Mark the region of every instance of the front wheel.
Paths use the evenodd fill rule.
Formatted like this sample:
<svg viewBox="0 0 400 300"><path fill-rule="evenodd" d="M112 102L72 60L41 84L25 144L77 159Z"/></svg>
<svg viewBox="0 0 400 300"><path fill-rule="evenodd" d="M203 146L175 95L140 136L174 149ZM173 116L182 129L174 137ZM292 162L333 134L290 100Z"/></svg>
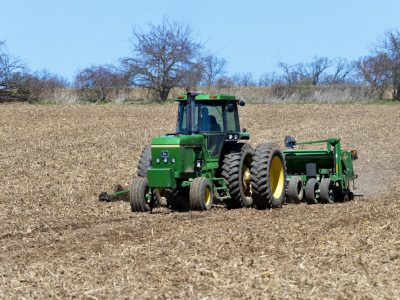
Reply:
<svg viewBox="0 0 400 300"><path fill-rule="evenodd" d="M203 177L198 177L193 180L190 189L189 200L190 198L190 210L197 210L201 211L210 210L212 206L213 202L213 194L211 182L207 178Z"/></svg>
<svg viewBox="0 0 400 300"><path fill-rule="evenodd" d="M131 210L134 212L145 212L150 211L150 202L147 198L147 195L149 191L148 182L147 178L142 177L139 177L135 178L131 186L130 195L130 200Z"/></svg>

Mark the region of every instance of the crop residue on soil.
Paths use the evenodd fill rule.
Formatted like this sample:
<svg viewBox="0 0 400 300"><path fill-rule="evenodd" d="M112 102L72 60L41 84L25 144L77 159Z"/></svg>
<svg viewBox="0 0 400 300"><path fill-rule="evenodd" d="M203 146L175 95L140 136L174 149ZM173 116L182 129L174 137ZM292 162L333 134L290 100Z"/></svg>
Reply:
<svg viewBox="0 0 400 300"><path fill-rule="evenodd" d="M132 214L126 202L99 203L96 196L102 191L109 191L118 184L128 184L136 174L136 163L142 148L150 142L152 136L174 131L176 107L172 105L102 106L83 105L59 106L34 106L13 104L0 106L0 193L2 197L0 212L0 298L72 298L156 298L265 298L353 298L395 298L400 296L400 213L399 106L349 105L248 105L241 109L242 126L250 131L252 145L273 139L281 144L285 135L294 135L300 140L341 137L343 147L357 149L360 156L354 167L361 178L356 181L357 193L365 195L350 203L329 205L286 205L281 209L260 212L254 209L228 210L218 206L209 212L172 213L164 208L157 208L154 214Z"/></svg>

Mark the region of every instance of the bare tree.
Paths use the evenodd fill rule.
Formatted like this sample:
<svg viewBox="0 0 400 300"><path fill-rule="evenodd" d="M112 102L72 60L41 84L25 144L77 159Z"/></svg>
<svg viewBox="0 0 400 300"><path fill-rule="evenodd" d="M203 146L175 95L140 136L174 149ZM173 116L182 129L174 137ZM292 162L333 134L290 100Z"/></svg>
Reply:
<svg viewBox="0 0 400 300"><path fill-rule="evenodd" d="M325 83L332 84L342 84L347 82L349 78L352 74L355 68L355 66L354 62L349 62L347 59L343 58L337 58L332 61L333 69L333 73L328 75L325 79Z"/></svg>
<svg viewBox="0 0 400 300"><path fill-rule="evenodd" d="M283 72L283 79L285 83L289 86L298 85L312 85L316 86L320 83L324 73L331 65L331 61L325 57L314 57L310 63L300 63L292 65L282 62L277 63L279 67Z"/></svg>
<svg viewBox="0 0 400 300"><path fill-rule="evenodd" d="M15 79L12 74L24 71L24 66L21 61L17 58L12 56L9 52L4 41L0 41L0 91L4 92L11 89L15 89L16 84Z"/></svg>
<svg viewBox="0 0 400 300"><path fill-rule="evenodd" d="M281 76L279 76L274 72L270 73L265 73L262 75L261 76L259 80L258 86L261 86L270 87L279 83L281 83L282 79Z"/></svg>
<svg viewBox="0 0 400 300"><path fill-rule="evenodd" d="M393 91L393 99L400 100L400 31L396 29L392 30L386 31L383 41L381 42L380 49L378 47L378 55L383 53L390 59L391 63L389 68L391 73L391 80Z"/></svg>
<svg viewBox="0 0 400 300"><path fill-rule="evenodd" d="M297 72L294 70L295 66L280 61L278 64L278 66L282 71L283 73L283 77L282 75L283 80L286 85L290 86L296 83L297 81Z"/></svg>
<svg viewBox="0 0 400 300"><path fill-rule="evenodd" d="M248 73L237 73L232 76L232 78L236 86L248 87L249 86L256 86L256 83L253 78L253 74L250 72L246 72Z"/></svg>
<svg viewBox="0 0 400 300"><path fill-rule="evenodd" d="M200 53L202 49L202 45L194 41L192 37L192 30L188 24L177 22L171 22L165 18L160 25L149 24L149 31L135 30L134 35L135 42L133 46L133 56L121 60L125 67L133 85L150 89L158 93L161 100L166 100L172 88L177 87L183 87L190 88L198 84L201 80L203 67Z"/></svg>
<svg viewBox="0 0 400 300"><path fill-rule="evenodd" d="M30 102L34 102L40 100L53 100L56 91L60 89L66 88L68 84L67 80L57 75L53 74L46 70L32 73L28 72L17 72L12 75L12 81L14 82L17 93L16 95L19 96L19 100L25 100Z"/></svg>
<svg viewBox="0 0 400 300"><path fill-rule="evenodd" d="M215 86L218 88L229 88L235 85L235 83L231 77L229 76L220 76L216 81Z"/></svg>
<svg viewBox="0 0 400 300"><path fill-rule="evenodd" d="M210 55L206 56L203 60L204 71L202 84L209 87L214 86L215 86L217 81L226 73L226 66L227 62L224 58L220 58L214 55L210 54Z"/></svg>
<svg viewBox="0 0 400 300"><path fill-rule="evenodd" d="M120 90L129 86L129 82L128 77L113 66L109 65L102 65L98 66L91 66L79 71L75 78L74 86L78 89L81 99L92 102L106 101L110 99L111 94L117 90Z"/></svg>
<svg viewBox="0 0 400 300"><path fill-rule="evenodd" d="M0 102L7 101L27 101L32 102L43 99L53 97L56 90L66 87L68 84L66 80L47 71L35 72L30 72L20 60L10 54L4 42L0 42Z"/></svg>
<svg viewBox="0 0 400 300"><path fill-rule="evenodd" d="M369 85L372 93L373 93L380 99L384 98L385 94L388 92L391 87L391 76L392 78L391 69L391 65L392 63L389 57L385 53L381 53L373 56L368 56L360 59L357 63L357 67L360 75Z"/></svg>
<svg viewBox="0 0 400 300"><path fill-rule="evenodd" d="M314 57L312 61L310 63L304 64L298 64L296 68L298 76L301 82L306 83L310 82L310 84L315 86L319 84L322 76L325 71L330 67L331 63L329 59L325 57Z"/></svg>
<svg viewBox="0 0 400 300"><path fill-rule="evenodd" d="M358 73L362 79L368 83L373 91L381 98L391 92L393 99L400 100L400 31L395 29L396 30L390 30L386 32L381 40L374 47L371 54L369 56L361 58L357 63Z"/></svg>

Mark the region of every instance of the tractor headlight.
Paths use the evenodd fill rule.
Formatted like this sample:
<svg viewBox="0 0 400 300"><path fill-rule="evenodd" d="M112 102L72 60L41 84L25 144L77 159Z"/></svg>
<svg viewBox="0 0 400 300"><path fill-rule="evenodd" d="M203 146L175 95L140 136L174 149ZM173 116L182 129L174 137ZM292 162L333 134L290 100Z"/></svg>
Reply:
<svg viewBox="0 0 400 300"><path fill-rule="evenodd" d="M165 158L163 159L164 163L168 163L168 158Z"/></svg>
<svg viewBox="0 0 400 300"><path fill-rule="evenodd" d="M171 161L173 164L174 164L176 160L174 159L176 158L172 158Z"/></svg>
<svg viewBox="0 0 400 300"><path fill-rule="evenodd" d="M159 165L160 162L160 158L157 158L156 161Z"/></svg>
<svg viewBox="0 0 400 300"><path fill-rule="evenodd" d="M233 135L231 134L229 134L228 137L229 140L232 140L233 139Z"/></svg>
<svg viewBox="0 0 400 300"><path fill-rule="evenodd" d="M238 140L239 139L239 135L237 134L235 134L234 137L235 140Z"/></svg>

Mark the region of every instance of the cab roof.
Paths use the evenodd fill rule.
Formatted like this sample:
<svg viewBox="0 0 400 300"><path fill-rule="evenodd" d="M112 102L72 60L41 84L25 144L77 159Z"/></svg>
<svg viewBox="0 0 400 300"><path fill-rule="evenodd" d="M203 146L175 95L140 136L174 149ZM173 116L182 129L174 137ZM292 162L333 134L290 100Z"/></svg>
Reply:
<svg viewBox="0 0 400 300"><path fill-rule="evenodd" d="M228 94L199 94L195 96L195 101L203 101L207 100L212 101L218 100L225 101L240 101L235 96ZM184 101L188 100L187 95L180 95L174 100L177 101Z"/></svg>

